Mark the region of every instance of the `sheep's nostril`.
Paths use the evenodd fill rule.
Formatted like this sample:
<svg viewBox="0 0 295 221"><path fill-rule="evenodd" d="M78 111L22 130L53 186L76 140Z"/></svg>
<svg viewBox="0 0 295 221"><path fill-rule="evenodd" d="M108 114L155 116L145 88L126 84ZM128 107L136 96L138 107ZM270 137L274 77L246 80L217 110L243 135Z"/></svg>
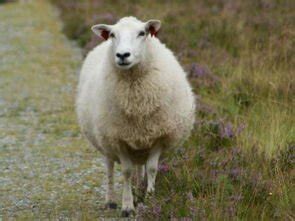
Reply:
<svg viewBox="0 0 295 221"><path fill-rule="evenodd" d="M125 54L124 52L123 57L126 58L130 56L130 53L128 52L126 53Z"/></svg>
<svg viewBox="0 0 295 221"><path fill-rule="evenodd" d="M125 58L129 57L131 54L128 52L122 54L120 53L116 53L116 56L121 59L123 60Z"/></svg>

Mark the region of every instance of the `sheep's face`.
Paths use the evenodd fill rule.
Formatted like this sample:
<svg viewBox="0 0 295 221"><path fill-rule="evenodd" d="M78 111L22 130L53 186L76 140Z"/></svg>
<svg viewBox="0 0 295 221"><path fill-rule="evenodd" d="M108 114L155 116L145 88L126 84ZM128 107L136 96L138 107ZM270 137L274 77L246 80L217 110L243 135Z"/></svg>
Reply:
<svg viewBox="0 0 295 221"><path fill-rule="evenodd" d="M145 59L146 45L146 40L150 33L152 37L156 35L159 30L161 25L160 21L156 20L150 20L147 22L142 22L133 17L126 17L122 19L115 25L109 25L101 24L92 26L92 31L105 40L111 41L112 53L113 60L117 68L125 70L129 69L134 66L140 63Z"/></svg>

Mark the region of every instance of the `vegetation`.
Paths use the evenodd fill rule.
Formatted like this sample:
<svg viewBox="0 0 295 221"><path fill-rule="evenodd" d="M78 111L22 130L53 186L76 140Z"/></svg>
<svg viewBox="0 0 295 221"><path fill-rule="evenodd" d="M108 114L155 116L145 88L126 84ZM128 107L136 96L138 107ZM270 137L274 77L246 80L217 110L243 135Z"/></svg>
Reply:
<svg viewBox="0 0 295 221"><path fill-rule="evenodd" d="M192 84L198 97L198 120L191 139L160 165L160 175L157 181L157 196L145 205L139 204L139 213L142 218L158 218L162 220L174 217L186 217L197 219L225 220L230 219L264 220L275 219L290 220L294 219L294 162L295 158L294 77L294 22L295 17L292 11L292 1L269 0L249 1L236 0L224 1L195 1L191 0L181 1L131 1L101 1L97 0L77 1L53 1L62 11L61 16L65 23L64 31L72 39L76 39L86 52L100 42L89 30L90 26L97 23L114 23L118 18L128 15L133 15L144 20L155 18L162 20L163 24L159 38L173 50L188 72Z"/></svg>
<svg viewBox="0 0 295 221"><path fill-rule="evenodd" d="M133 15L144 20L155 18L162 20L163 24L159 38L173 50L187 71L198 100L197 122L191 138L161 162L154 197L138 205L138 218L142 220L165 220L184 217L194 220L295 220L295 175L295 111L294 98L295 91L294 64L294 2L290 0L252 0L248 1L236 0L221 1L193 0L154 1L114 0L105 1L95 0L50 0L61 11L60 16L64 22L64 31L69 38L76 40L86 53L100 41L90 32L90 26L96 23L115 23L118 18L128 15ZM103 198L99 189L102 183L100 163L100 155L81 140L75 120L73 101L75 81L74 75L80 62L75 47L61 37L57 19L47 1L39 1L22 8L16 3L0 6L0 30L12 30L0 36L0 54L6 58L1 61L1 88L0 105L11 107L0 112L0 124L13 126L9 129L0 127L1 142L6 144L0 151L0 157L16 160L11 162L1 161L0 166L12 165L1 171L0 202L1 214L9 215L16 211L23 217L53 212L54 216L89 220L103 216L112 216L105 211L99 210ZM16 202L27 200L20 208ZM32 165L25 159L31 159L37 165ZM34 143L33 137L38 135L39 139ZM14 165L30 166L22 169ZM17 208L27 209L22 212ZM10 47L3 46L9 42Z"/></svg>

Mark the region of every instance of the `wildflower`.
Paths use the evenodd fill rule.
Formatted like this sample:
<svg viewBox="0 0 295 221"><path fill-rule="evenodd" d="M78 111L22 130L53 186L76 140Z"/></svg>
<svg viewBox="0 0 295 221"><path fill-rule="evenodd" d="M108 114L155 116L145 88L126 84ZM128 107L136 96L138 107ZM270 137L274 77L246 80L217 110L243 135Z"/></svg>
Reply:
<svg viewBox="0 0 295 221"><path fill-rule="evenodd" d="M230 123L226 123L228 124L222 125L222 127L221 127L219 132L221 137L222 138L233 138L235 135L232 124Z"/></svg>
<svg viewBox="0 0 295 221"><path fill-rule="evenodd" d="M170 169L168 164L163 162L164 163L159 164L158 168L159 172L165 173L169 172Z"/></svg>
<svg viewBox="0 0 295 221"><path fill-rule="evenodd" d="M153 210L154 215L159 216L161 215L161 206L160 205L156 205L154 206L152 212Z"/></svg>

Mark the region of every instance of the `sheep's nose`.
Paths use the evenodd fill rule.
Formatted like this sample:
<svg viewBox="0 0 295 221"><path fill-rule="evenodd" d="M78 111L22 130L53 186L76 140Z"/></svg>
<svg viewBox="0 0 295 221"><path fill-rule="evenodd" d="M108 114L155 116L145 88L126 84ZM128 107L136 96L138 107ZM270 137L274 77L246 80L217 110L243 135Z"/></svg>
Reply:
<svg viewBox="0 0 295 221"><path fill-rule="evenodd" d="M124 59L130 56L131 54L128 52L124 53L116 53L116 56L121 59L123 60Z"/></svg>

